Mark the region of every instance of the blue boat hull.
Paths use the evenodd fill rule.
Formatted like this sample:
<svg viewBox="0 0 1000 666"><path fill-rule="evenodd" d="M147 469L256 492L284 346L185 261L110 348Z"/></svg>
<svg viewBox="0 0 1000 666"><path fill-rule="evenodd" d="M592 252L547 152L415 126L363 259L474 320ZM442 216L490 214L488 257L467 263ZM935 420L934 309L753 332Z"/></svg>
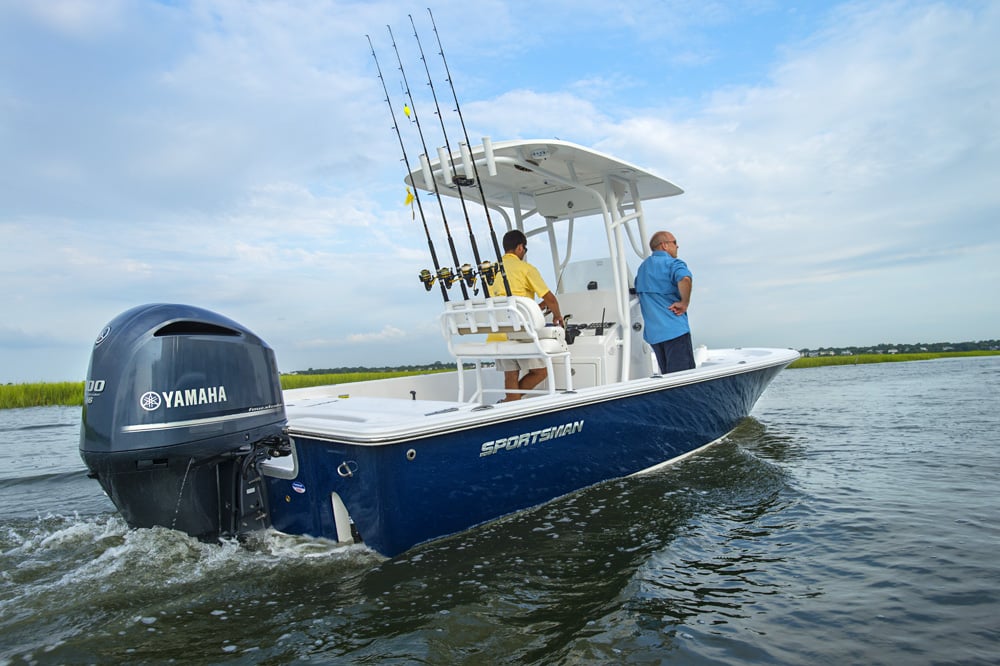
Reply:
<svg viewBox="0 0 1000 666"><path fill-rule="evenodd" d="M382 444L357 444L293 433L299 470L295 479L266 477L272 525L281 532L338 539L331 494L338 493L366 546L390 558L418 544L536 505L605 480L625 476L671 460L723 437L745 417L783 364L687 384L604 399L564 409L485 424L439 435Z"/></svg>

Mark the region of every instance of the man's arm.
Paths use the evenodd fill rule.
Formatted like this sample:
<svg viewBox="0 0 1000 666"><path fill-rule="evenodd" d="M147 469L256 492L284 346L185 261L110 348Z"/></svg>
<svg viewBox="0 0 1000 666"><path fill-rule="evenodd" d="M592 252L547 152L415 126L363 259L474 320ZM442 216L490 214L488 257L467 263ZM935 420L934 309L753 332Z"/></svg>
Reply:
<svg viewBox="0 0 1000 666"><path fill-rule="evenodd" d="M679 281L677 286L681 296L681 300L672 304L669 309L676 315L681 315L685 313L689 306L692 287L692 277L686 276Z"/></svg>
<svg viewBox="0 0 1000 666"><path fill-rule="evenodd" d="M555 296L550 291L542 296L543 306L553 313L553 323L559 326L564 326L564 322L561 313L558 302Z"/></svg>

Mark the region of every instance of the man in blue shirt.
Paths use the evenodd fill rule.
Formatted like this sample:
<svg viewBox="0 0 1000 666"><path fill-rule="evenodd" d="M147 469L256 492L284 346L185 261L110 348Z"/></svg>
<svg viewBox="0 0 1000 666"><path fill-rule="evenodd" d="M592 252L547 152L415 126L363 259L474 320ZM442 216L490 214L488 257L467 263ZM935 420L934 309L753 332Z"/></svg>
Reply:
<svg viewBox="0 0 1000 666"><path fill-rule="evenodd" d="M643 333L645 341L651 345L663 374L695 368L695 364L687 314L692 286L692 275L685 262L677 258L678 245L674 236L670 232L660 231L652 235L649 243L652 254L640 264L637 274L635 284L645 325Z"/></svg>

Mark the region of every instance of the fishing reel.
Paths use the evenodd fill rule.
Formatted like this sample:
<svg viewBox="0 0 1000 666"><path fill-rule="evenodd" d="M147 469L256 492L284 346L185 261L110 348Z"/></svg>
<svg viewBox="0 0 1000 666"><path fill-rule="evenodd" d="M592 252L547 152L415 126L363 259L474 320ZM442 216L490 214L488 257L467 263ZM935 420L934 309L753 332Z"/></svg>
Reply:
<svg viewBox="0 0 1000 666"><path fill-rule="evenodd" d="M419 279L424 285L426 291L430 291L433 287L434 282L436 281L436 277L427 269L422 269L419 274Z"/></svg>
<svg viewBox="0 0 1000 666"><path fill-rule="evenodd" d="M467 266L463 266L461 270L463 275L457 275L448 267L442 267L438 269L436 275L427 269L420 270L419 277L420 282L424 284L426 290L430 291L434 284L438 279L448 290L460 277L464 277L464 273ZM471 272L471 268L468 268L469 272Z"/></svg>
<svg viewBox="0 0 1000 666"><path fill-rule="evenodd" d="M486 284L492 286L499 271L500 270L499 263L495 262L483 261L479 267L479 272Z"/></svg>
<svg viewBox="0 0 1000 666"><path fill-rule="evenodd" d="M467 285L470 289L474 288L476 280L476 274L473 268L468 264L464 264L458 269L460 277Z"/></svg>
<svg viewBox="0 0 1000 666"><path fill-rule="evenodd" d="M448 267L442 267L438 269L436 275L426 268L419 272L419 279L427 291L431 290L435 282L439 280L446 288L450 289L452 285L460 280L464 281L470 288L474 288L477 278L476 272L470 264L465 264L457 269L457 273ZM497 265L493 263L493 272L490 276L488 284L492 284ZM488 262L484 262L483 266L487 266Z"/></svg>
<svg viewBox="0 0 1000 666"><path fill-rule="evenodd" d="M451 268L447 267L442 267L438 270L437 277L449 290L455 282L460 278L455 275Z"/></svg>

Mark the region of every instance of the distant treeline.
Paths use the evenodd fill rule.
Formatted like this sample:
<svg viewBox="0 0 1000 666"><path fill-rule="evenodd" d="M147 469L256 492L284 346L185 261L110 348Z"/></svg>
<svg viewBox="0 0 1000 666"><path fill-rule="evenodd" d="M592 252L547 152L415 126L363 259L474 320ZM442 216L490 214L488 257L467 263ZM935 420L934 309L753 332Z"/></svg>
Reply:
<svg viewBox="0 0 1000 666"><path fill-rule="evenodd" d="M922 353L927 352L938 353L980 351L1000 351L1000 340L983 340L979 341L922 343L882 343L872 346L822 347L814 349L802 349L798 350L804 355L871 354Z"/></svg>
<svg viewBox="0 0 1000 666"><path fill-rule="evenodd" d="M931 352L909 353L892 353L837 355L808 357L804 356L788 366L790 369L815 367L835 365L853 365L875 363L897 362L931 360L943 358L1000 355L1000 351L986 350L974 350L971 351Z"/></svg>

